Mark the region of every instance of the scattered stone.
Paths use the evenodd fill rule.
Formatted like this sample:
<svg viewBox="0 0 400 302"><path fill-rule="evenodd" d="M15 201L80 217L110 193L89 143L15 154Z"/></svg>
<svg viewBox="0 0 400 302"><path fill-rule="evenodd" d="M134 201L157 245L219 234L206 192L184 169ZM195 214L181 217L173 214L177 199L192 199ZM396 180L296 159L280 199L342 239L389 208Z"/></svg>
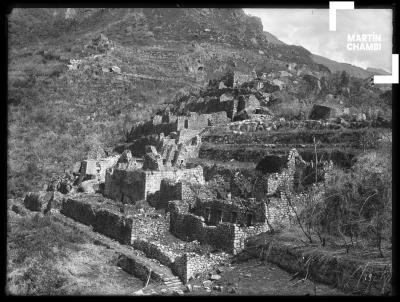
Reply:
<svg viewBox="0 0 400 302"><path fill-rule="evenodd" d="M79 191L86 193L88 193L92 194L99 190L99 183L97 179L92 179L82 182L79 186Z"/></svg>
<svg viewBox="0 0 400 302"><path fill-rule="evenodd" d="M203 282L203 287L210 287L212 285L212 281L211 280L207 280Z"/></svg>
<svg viewBox="0 0 400 302"><path fill-rule="evenodd" d="M173 289L172 294L175 295L184 295L184 294L183 290L179 289Z"/></svg>
<svg viewBox="0 0 400 302"><path fill-rule="evenodd" d="M236 288L232 287L231 286L228 290L228 293L233 294L237 293L237 292Z"/></svg>
<svg viewBox="0 0 400 302"><path fill-rule="evenodd" d="M18 214L22 216L24 216L28 213L27 212L24 207L18 204L14 204L13 206L12 204L11 210Z"/></svg>
<svg viewBox="0 0 400 302"><path fill-rule="evenodd" d="M362 121L366 121L366 115L363 113L359 113L358 115L357 113L356 120L356 121L360 122Z"/></svg>
<svg viewBox="0 0 400 302"><path fill-rule="evenodd" d="M193 286L191 284L187 284L186 287L186 291L188 292L192 292L193 290Z"/></svg>
<svg viewBox="0 0 400 302"><path fill-rule="evenodd" d="M221 278L221 276L216 274L212 274L210 277L211 280L220 280Z"/></svg>

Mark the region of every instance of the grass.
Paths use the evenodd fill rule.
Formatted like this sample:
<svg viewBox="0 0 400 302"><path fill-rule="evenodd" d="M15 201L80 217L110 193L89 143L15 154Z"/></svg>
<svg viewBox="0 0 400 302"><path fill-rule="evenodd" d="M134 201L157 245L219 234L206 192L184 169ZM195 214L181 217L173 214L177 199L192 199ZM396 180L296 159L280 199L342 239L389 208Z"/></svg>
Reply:
<svg viewBox="0 0 400 302"><path fill-rule="evenodd" d="M11 212L8 218L7 254L7 282L6 293L12 295L51 295L128 295L143 287L143 282L119 269L116 264L116 255L114 251L103 246L97 245L83 232L79 228L72 226L67 226L55 220L50 216L37 215L31 214L25 217L21 217Z"/></svg>
<svg viewBox="0 0 400 302"><path fill-rule="evenodd" d="M14 217L9 217L9 228L7 241L8 245L8 290L10 294L27 295L61 295L66 293L62 288L67 282L68 278L66 274L54 265L58 261L66 258L70 252L79 250L78 246L86 241L80 235L73 230L64 228L62 225L52 222L51 216L42 216L37 214L26 218Z"/></svg>

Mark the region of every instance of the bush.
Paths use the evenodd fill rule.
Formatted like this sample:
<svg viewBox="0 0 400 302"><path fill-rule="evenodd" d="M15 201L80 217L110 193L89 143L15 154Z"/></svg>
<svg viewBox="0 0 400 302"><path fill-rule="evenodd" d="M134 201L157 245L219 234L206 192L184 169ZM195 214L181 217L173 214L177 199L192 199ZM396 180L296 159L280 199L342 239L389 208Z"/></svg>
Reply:
<svg viewBox="0 0 400 302"><path fill-rule="evenodd" d="M392 183L391 174L391 154L383 151L375 151L365 154L359 157L357 162L350 172L336 171L333 178L327 184L327 188L325 196L325 202L323 218L325 218L319 222L324 225L326 232L340 236L350 236L351 239L363 238L374 244L378 249L382 257L382 241L391 238L391 217L392 206L391 187Z"/></svg>

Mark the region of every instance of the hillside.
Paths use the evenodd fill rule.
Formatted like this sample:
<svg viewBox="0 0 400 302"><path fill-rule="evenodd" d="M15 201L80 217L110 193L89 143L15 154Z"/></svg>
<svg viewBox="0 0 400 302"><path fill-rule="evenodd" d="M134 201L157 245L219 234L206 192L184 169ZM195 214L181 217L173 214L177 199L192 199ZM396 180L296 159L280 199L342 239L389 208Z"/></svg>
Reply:
<svg viewBox="0 0 400 302"><path fill-rule="evenodd" d="M197 93L211 81L218 80L233 71L249 74L254 68L258 75L276 73L295 67L297 75L306 74L327 78L329 71L325 66L314 62L315 56L302 47L286 45L270 34L263 31L261 19L247 15L240 9L96 9L14 9L8 18L9 30L8 102L9 106L8 124L10 133L8 155L9 195L19 195L35 187L42 187L49 176L54 173L62 173L72 163L97 146L112 150L116 143L123 141L134 122L148 118L164 103L168 103L190 93ZM315 79L306 77L302 85L295 84L292 80L288 87L294 91L305 89L316 84ZM295 97L305 98L308 107L320 96L304 91Z"/></svg>
<svg viewBox="0 0 400 302"><path fill-rule="evenodd" d="M366 78L370 76L374 75L374 71L370 70L366 70L362 68L346 63L340 63L321 56L313 54L312 57L313 61L319 64L323 64L329 68L331 72L344 71L355 77L362 78Z"/></svg>

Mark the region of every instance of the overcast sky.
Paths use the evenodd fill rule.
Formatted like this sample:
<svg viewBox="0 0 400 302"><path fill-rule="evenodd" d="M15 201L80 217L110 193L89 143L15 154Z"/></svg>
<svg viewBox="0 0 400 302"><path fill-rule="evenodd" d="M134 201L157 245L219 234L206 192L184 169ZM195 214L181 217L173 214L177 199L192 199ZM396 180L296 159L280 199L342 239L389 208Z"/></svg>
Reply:
<svg viewBox="0 0 400 302"><path fill-rule="evenodd" d="M392 35L392 10L388 9L371 9L337 10L337 27L336 31L329 31L329 9L244 9L246 14L257 16L261 18L264 30L274 35L279 39L287 44L300 45L304 47L315 54L320 55L339 62L349 63L363 68L372 67L384 69L391 73ZM378 51L353 51L347 50L347 34L354 34L380 34L382 38L382 50Z"/></svg>

